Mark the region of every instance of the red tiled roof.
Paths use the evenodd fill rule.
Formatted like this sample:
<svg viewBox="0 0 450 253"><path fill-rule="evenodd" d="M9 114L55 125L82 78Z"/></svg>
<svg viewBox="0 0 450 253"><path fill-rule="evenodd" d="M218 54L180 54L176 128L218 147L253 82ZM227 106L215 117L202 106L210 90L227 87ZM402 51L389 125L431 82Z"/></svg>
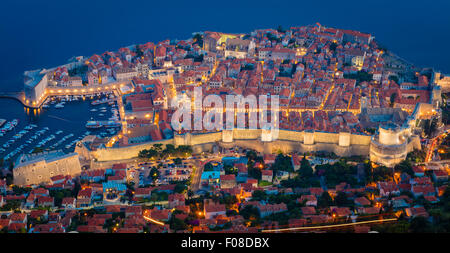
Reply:
<svg viewBox="0 0 450 253"><path fill-rule="evenodd" d="M316 214L316 211L314 207L301 207L302 213L305 215L309 215Z"/></svg>
<svg viewBox="0 0 450 253"><path fill-rule="evenodd" d="M220 178L221 181L235 181L236 179L236 178L234 174L230 174L226 175L221 175Z"/></svg>
<svg viewBox="0 0 450 253"><path fill-rule="evenodd" d="M125 163L117 163L119 164L114 164L112 167L113 170L123 170L127 168L127 164Z"/></svg>
<svg viewBox="0 0 450 253"><path fill-rule="evenodd" d="M225 205L223 204L218 204L212 203L214 204L207 204L204 206L205 212L225 212L226 210Z"/></svg>
<svg viewBox="0 0 450 253"><path fill-rule="evenodd" d="M80 190L77 197L80 198L91 198L92 196L92 188L88 188Z"/></svg>
<svg viewBox="0 0 450 253"><path fill-rule="evenodd" d="M75 198L71 197L66 197L62 199L62 205L65 205L74 204Z"/></svg>
<svg viewBox="0 0 450 253"><path fill-rule="evenodd" d="M273 171L271 170L262 170L262 175L265 176L273 176Z"/></svg>
<svg viewBox="0 0 450 253"><path fill-rule="evenodd" d="M12 213L9 217L9 219L13 222L23 222L25 219L27 215L26 213Z"/></svg>

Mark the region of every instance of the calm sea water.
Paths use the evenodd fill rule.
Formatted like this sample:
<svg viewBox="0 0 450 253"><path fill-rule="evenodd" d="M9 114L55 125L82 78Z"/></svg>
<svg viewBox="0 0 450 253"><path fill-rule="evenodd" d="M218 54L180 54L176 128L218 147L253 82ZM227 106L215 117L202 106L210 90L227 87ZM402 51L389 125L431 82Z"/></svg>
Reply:
<svg viewBox="0 0 450 253"><path fill-rule="evenodd" d="M266 0L252 1L240 0L218 1L195 0L191 1L179 0L163 1L75 0L60 1L56 0L1 0L0 6L0 90L12 90L22 88L22 71L46 67L53 67L64 63L73 56L83 55L88 56L129 45L151 41L155 42L167 39L187 39L195 32L209 30L225 32L249 32L255 29L285 27L313 24L318 22L325 26L347 29L353 29L372 34L389 49L411 62L421 67L432 67L450 74L450 52L448 42L450 38L450 0L433 0L429 1L417 0L381 0L373 1L345 0L341 1L329 0L316 1L292 0L277 2Z"/></svg>

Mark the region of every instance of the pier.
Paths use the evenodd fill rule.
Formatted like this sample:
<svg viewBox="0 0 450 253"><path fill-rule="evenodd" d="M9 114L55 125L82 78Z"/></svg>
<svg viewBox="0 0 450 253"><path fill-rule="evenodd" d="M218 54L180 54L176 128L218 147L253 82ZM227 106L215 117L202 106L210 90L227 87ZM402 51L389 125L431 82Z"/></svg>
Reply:
<svg viewBox="0 0 450 253"><path fill-rule="evenodd" d="M30 103L32 102L26 100L24 91L16 92L0 92L0 98L14 99L22 103L25 107L33 109L38 109L43 105L47 98L55 96L88 95L94 95L98 93L105 92L112 92L116 95L121 93L120 88L127 84L125 83L118 83L114 82L114 83L100 85L84 86L63 87L55 86L50 86L46 87L43 96L39 101Z"/></svg>
<svg viewBox="0 0 450 253"><path fill-rule="evenodd" d="M26 106L26 101L24 101L25 97L25 93L22 91L18 92L0 92L0 98L14 99L19 101L20 102L25 106Z"/></svg>

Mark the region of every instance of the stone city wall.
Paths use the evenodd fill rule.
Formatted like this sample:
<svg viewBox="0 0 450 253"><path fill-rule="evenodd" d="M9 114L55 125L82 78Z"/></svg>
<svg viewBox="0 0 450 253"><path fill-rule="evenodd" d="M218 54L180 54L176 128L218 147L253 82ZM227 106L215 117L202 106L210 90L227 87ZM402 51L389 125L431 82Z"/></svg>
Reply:
<svg viewBox="0 0 450 253"><path fill-rule="evenodd" d="M169 139L165 140L152 142L148 142L140 144L125 147L111 148L98 149L94 151L91 151L91 158L95 158L99 161L106 161L123 160L133 158L138 156L139 151L151 148L155 144L164 144L162 145L170 144L174 144L174 139Z"/></svg>
<svg viewBox="0 0 450 253"><path fill-rule="evenodd" d="M259 140L236 140L232 143L219 143L219 145L225 148L240 147L248 149L252 149L264 153L276 153L280 151L284 153L298 152L301 153L322 151L333 152L340 156L345 156L360 155L364 156L369 154L369 145L353 145L345 147L332 143L316 143L312 145L307 145L301 142L281 140L277 140L272 142L263 142Z"/></svg>
<svg viewBox="0 0 450 253"><path fill-rule="evenodd" d="M421 150L420 138L417 136L412 136L407 138L403 143L396 145L386 145L381 143L376 140L376 135L371 142L370 149L370 160L374 162L379 163L388 167L392 167L406 159L408 153L416 149Z"/></svg>
<svg viewBox="0 0 450 253"><path fill-rule="evenodd" d="M193 146L194 153L198 153L211 150L215 143L225 147L229 147L238 146L266 153L274 153L280 150L287 153L292 152L324 151L333 152L340 156L365 155L369 155L370 136L352 134L347 133L303 132L284 130L280 130L279 135L277 140L269 142L261 142L261 129L252 130L248 129L233 129L232 135L228 132L194 133L188 133L181 135L175 134L173 139L171 139L155 142L151 142L125 147L99 149L91 152L91 157L100 161L119 160L137 157L140 150L149 148L157 143L165 144L184 145L189 145Z"/></svg>

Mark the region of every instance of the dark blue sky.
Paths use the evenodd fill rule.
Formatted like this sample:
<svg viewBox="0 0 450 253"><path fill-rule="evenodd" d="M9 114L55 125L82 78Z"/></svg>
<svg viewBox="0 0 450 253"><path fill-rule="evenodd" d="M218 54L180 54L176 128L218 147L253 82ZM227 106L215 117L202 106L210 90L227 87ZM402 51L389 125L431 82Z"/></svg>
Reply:
<svg viewBox="0 0 450 253"><path fill-rule="evenodd" d="M142 1L128 0L124 1L72 0L62 1L1 0L0 5L0 54L2 58L0 72L0 83L1 89L21 79L21 73L25 70L43 67L52 67L66 62L71 56L80 55L88 56L94 53L101 53L107 50L115 50L122 46L151 41L155 42L166 39L184 39L190 37L192 32L208 30L227 32L248 32L260 28L275 28L279 25L286 27L311 24L318 22L326 26L358 30L372 34L389 49L415 64L424 67L432 67L450 74L450 0L426 1L362 1L301 1L237 1L233 0L221 1L187 1L183 0L161 1Z"/></svg>

